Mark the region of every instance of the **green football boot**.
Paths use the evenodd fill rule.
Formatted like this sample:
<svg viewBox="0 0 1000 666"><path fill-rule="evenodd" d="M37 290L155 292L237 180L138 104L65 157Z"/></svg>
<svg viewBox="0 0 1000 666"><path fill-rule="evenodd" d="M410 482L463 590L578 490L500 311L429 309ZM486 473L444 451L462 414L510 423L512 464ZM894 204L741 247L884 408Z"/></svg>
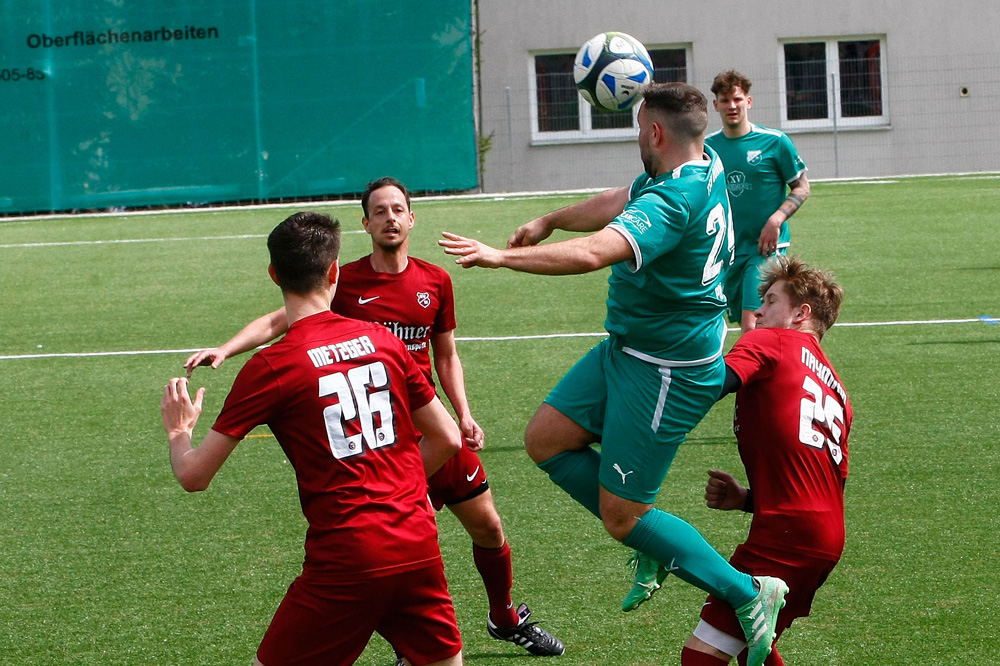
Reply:
<svg viewBox="0 0 1000 666"><path fill-rule="evenodd" d="M628 566L633 570L634 578L633 586L622 602L622 612L630 612L651 598L654 592L660 588L669 572L657 562L638 551L634 551L628 562Z"/></svg>

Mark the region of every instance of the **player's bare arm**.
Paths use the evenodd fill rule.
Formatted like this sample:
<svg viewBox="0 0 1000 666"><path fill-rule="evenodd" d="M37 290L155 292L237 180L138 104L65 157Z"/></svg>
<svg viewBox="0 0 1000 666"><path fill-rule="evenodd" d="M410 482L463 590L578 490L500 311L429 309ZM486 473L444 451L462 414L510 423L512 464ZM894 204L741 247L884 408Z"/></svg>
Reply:
<svg viewBox="0 0 1000 666"><path fill-rule="evenodd" d="M810 185L807 177L804 172L799 178L789 184L790 190L786 199L778 209L769 218L761 232L758 245L758 252L766 257L776 251L782 224L790 218L803 204L810 194Z"/></svg>
<svg viewBox="0 0 1000 666"><path fill-rule="evenodd" d="M288 326L285 308L283 307L275 311L252 321L228 341L218 348L202 350L189 356L184 365L189 379L195 367L206 365L216 370L228 357L240 354L272 341L279 336L287 332Z"/></svg>
<svg viewBox="0 0 1000 666"><path fill-rule="evenodd" d="M205 388L199 388L193 402L189 396L187 378L172 378L164 388L164 395L161 401L161 414L170 447L170 460L172 469L180 485L189 492L204 490L240 441L234 438L211 430L198 447L194 448L192 442L194 428L201 413Z"/></svg>
<svg viewBox="0 0 1000 666"><path fill-rule="evenodd" d="M732 510L743 509L747 497L748 489L740 484L731 474L720 470L708 470L709 479L706 485L705 499L708 507L721 510Z"/></svg>
<svg viewBox="0 0 1000 666"><path fill-rule="evenodd" d="M441 401L436 397L427 404L412 412L413 424L422 435L419 445L426 475L430 476L439 469L447 460L461 449L462 443L461 434L454 420Z"/></svg>
<svg viewBox="0 0 1000 666"><path fill-rule="evenodd" d="M444 240L438 240L446 253L458 257L456 263L466 268L476 266L488 268L503 267L523 272L547 275L567 275L587 273L624 261L635 259L632 247L623 235L612 229L605 228L592 235L542 245L497 249L475 240L443 231Z"/></svg>
<svg viewBox="0 0 1000 666"><path fill-rule="evenodd" d="M465 389L464 370L458 355L455 343L454 330L431 335L434 364L441 386L451 405L458 419L464 445L472 451L478 451L483 448L484 434L482 429L472 416Z"/></svg>
<svg viewBox="0 0 1000 666"><path fill-rule="evenodd" d="M555 229L577 232L593 232L602 229L624 210L629 198L629 187L620 187L604 191L582 202L548 213L518 228L508 241L507 248L536 245L550 236Z"/></svg>

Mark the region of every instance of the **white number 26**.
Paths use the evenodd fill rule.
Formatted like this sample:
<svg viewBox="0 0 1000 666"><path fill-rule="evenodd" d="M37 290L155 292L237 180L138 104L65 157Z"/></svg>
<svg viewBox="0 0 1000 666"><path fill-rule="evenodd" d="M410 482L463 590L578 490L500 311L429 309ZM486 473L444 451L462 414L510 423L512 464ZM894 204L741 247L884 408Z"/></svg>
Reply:
<svg viewBox="0 0 1000 666"><path fill-rule="evenodd" d="M319 397L325 397L337 394L338 403L326 407L323 412L330 448L335 458L340 459L362 454L365 446L372 449L394 444L396 440L387 373L382 361L351 368L346 374L339 372L321 377L319 381ZM348 435L345 426L349 423L356 423L356 434Z"/></svg>

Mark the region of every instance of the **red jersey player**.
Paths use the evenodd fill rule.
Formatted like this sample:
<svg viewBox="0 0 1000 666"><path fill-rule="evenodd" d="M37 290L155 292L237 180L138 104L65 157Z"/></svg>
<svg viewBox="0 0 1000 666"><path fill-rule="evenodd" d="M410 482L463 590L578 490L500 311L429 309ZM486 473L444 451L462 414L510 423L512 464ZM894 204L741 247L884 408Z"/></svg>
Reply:
<svg viewBox="0 0 1000 666"><path fill-rule="evenodd" d="M728 473L710 470L706 493L707 506L723 510L740 509L754 513L749 535L730 560L734 567L756 575L778 576L787 582L790 590L778 618L775 642L795 618L808 616L814 595L836 565L844 548L844 487L848 472L848 437L852 419L852 407L838 375L820 347L821 338L838 317L843 291L830 274L811 269L796 258L779 257L764 268L760 290L763 303L755 313L758 327L744 334L725 357L727 372L725 393L736 391L734 429L750 486L745 488ZM743 632L730 606L710 596L701 613L701 620L682 652L682 666L721 666L746 649ZM777 666L784 663L775 649L764 663Z"/></svg>
<svg viewBox="0 0 1000 666"><path fill-rule="evenodd" d="M289 331L281 341L253 356L241 370L215 424L197 448L192 447L192 435L203 405L204 388L198 390L192 403L185 378L173 378L164 389L161 410L169 442L172 470L186 491L204 490L240 441L256 426L267 423L295 470L303 513L308 523L302 574L293 582L275 614L258 650L256 666L353 664L375 632L382 634L417 666L434 663L461 666L461 641L443 571L434 516L425 496L425 470L436 468L462 447L458 428L401 342L381 326L342 317L329 311L338 276L339 224L323 214L298 212L277 226L268 237L271 278L281 287Z"/></svg>
<svg viewBox="0 0 1000 666"><path fill-rule="evenodd" d="M382 324L403 341L429 381L433 381L432 364L458 418L464 444L462 450L427 480L434 508L449 507L472 538L474 561L486 588L490 608L486 628L492 637L518 644L537 656L563 655L563 643L533 622L529 622L530 611L525 604L515 609L511 594L513 578L510 552L478 452L483 446L483 432L472 416L466 395L463 370L453 337L456 324L451 277L441 267L408 255L409 234L415 221L407 188L398 180L387 177L370 182L362 196L363 224L372 241L372 253L342 267L340 284L331 306L334 313ZM285 332L285 315L280 309L252 322L220 347L191 354L185 365L189 373L198 365L209 364L216 368L227 358L264 344Z"/></svg>

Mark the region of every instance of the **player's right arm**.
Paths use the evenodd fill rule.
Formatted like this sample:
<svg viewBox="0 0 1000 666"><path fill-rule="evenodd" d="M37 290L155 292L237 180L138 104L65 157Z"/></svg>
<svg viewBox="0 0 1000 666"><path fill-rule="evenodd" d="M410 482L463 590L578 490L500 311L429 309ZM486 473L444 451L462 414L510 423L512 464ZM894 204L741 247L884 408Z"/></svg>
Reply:
<svg viewBox="0 0 1000 666"><path fill-rule="evenodd" d="M201 365L208 365L216 370L228 357L240 354L272 341L279 336L287 332L288 324L284 306L249 323L232 338L218 348L202 350L191 355L184 364L189 378L195 368Z"/></svg>
<svg viewBox="0 0 1000 666"><path fill-rule="evenodd" d="M581 274L601 269L616 263L634 260L636 256L630 243L622 234L611 228L607 227L593 234L535 246L497 249L475 240L447 232L441 232L444 237L439 243L447 254L457 256L456 263L466 268L477 266L487 268L498 268L503 267L518 271L543 275L570 275Z"/></svg>
<svg viewBox="0 0 1000 666"><path fill-rule="evenodd" d="M462 447L462 437L458 426L439 398L434 397L429 403L413 411L411 416L415 427L423 435L419 443L422 458L426 475L430 476L444 465L444 463Z"/></svg>
<svg viewBox="0 0 1000 666"><path fill-rule="evenodd" d="M189 492L206 490L215 475L241 440L211 429L197 448L193 447L193 432L201 413L205 389L200 387L193 402L188 392L187 379L174 377L164 388L164 395L161 401L161 414L169 445L171 467L180 485Z"/></svg>
<svg viewBox="0 0 1000 666"><path fill-rule="evenodd" d="M556 229L575 232L593 232L604 228L623 211L629 199L630 187L620 187L607 190L581 202L546 214L518 228L508 241L507 248L535 245L549 237Z"/></svg>

